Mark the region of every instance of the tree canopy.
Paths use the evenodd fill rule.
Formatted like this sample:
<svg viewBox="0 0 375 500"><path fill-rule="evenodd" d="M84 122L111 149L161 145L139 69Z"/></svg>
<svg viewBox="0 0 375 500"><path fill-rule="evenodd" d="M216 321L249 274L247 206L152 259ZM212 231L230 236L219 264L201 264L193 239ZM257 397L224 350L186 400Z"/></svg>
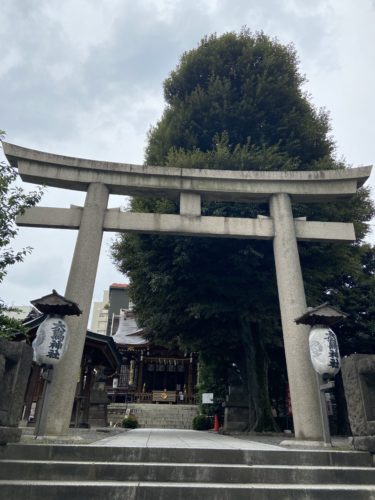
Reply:
<svg viewBox="0 0 375 500"><path fill-rule="evenodd" d="M183 54L180 63L163 84L166 107L163 116L149 134L145 162L150 165L235 170L305 170L346 168L344 163L336 159L334 142L330 134L328 115L325 111L316 109L303 89L304 77L299 73L297 55L292 45L285 46L261 33L255 34L243 29L239 34L232 33L204 38L197 48ZM113 256L120 270L129 275L131 292L139 322L153 341L166 344L173 343L199 352L210 372L209 380L222 387L235 380L247 387L251 412L249 427L258 429L273 428L267 391L268 363L284 365L280 355L282 340L272 247L271 242L248 240L236 240L125 234L119 237L113 247ZM295 216L308 216L311 220L354 221L359 239L356 245L317 244L299 244L309 306L326 300L329 292L336 302L346 302L341 292L344 278L355 268L360 272L360 241L366 234L373 209L367 190L363 188L351 202L293 206ZM267 204L203 203L202 214L238 217L255 217L259 214L270 214ZM170 200L135 198L130 209L134 211L176 213L179 207Z"/></svg>
<svg viewBox="0 0 375 500"><path fill-rule="evenodd" d="M293 46L283 46L262 33L254 35L245 30L239 34L229 33L220 37L213 35L202 40L198 48L185 53L176 69L164 83L164 95L167 105L163 117L151 132L147 154L147 163L165 163L171 148L190 150L198 148L202 151L212 150L215 136L226 133L232 147L249 143L259 150L272 150L295 161L294 168L311 169L316 161L332 164L331 157L334 147L332 139L328 136L329 128L327 113L313 107L302 89L304 79L298 70L297 57ZM258 164L257 169L280 169L293 168L289 162L282 161L277 165Z"/></svg>
<svg viewBox="0 0 375 500"><path fill-rule="evenodd" d="M15 185L17 174L15 167L4 161L0 161L0 182L0 283L5 278L9 266L22 261L31 250L30 246L16 252L11 246L11 242L18 232L15 222L16 216L22 213L28 208L35 206L40 200L42 193L41 189L27 193L22 188ZM10 318L5 314L9 309L0 297L0 336L9 337L20 328L20 323ZM4 138L5 133L0 130L0 140Z"/></svg>

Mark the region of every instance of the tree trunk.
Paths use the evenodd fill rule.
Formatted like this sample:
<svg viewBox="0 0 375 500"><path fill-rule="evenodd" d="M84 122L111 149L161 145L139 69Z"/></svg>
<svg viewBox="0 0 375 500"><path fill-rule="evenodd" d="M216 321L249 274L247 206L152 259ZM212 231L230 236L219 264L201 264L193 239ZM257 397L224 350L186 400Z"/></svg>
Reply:
<svg viewBox="0 0 375 500"><path fill-rule="evenodd" d="M244 320L242 322L243 349L244 357L243 364L246 377L244 390L246 390L248 397L249 415L247 431L260 431L278 432L279 429L273 417L268 388L268 373L269 361L264 342L257 323L250 323Z"/></svg>

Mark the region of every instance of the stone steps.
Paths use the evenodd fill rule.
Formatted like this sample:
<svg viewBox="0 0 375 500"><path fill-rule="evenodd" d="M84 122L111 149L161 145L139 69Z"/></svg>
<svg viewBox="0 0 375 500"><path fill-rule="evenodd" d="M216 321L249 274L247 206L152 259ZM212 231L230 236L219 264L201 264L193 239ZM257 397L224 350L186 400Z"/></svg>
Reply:
<svg viewBox="0 0 375 500"><path fill-rule="evenodd" d="M217 500L290 500L294 499L375 500L375 470L372 466L372 459L369 453L323 450L316 451L298 450L274 450L171 448L110 447L90 445L33 445L19 444L0 449L0 497L9 500L80 500L84 499L117 500L123 499L140 500L189 500L194 499Z"/></svg>
<svg viewBox="0 0 375 500"><path fill-rule="evenodd" d="M153 428L176 429L192 429L192 424L193 418L198 414L198 408L194 405L151 404L139 404L135 403L125 404L114 403L108 406L108 420L114 424L121 422L124 417L126 411L129 410L137 417L138 423L140 428Z"/></svg>
<svg viewBox="0 0 375 500"><path fill-rule="evenodd" d="M229 476L231 483L277 483L294 484L297 480L304 484L313 484L317 479L321 483L344 484L374 484L374 470L370 468L323 466L294 466L214 464L171 463L165 464L156 463L102 462L93 463L78 461L32 461L10 460L1 462L0 480L17 480L21 477L26 481L32 480L43 481L47 476L50 481L91 481L120 481L124 478L128 481L140 481L177 482L182 481L196 483L217 483L226 482Z"/></svg>
<svg viewBox="0 0 375 500"><path fill-rule="evenodd" d="M119 482L90 482L74 481L70 482L52 481L48 482L44 481L0 481L0 490L3 499L12 500L67 500L87 500L190 500L194 499L215 500L344 500L371 500L375 499L373 487L359 484L349 486L345 485L314 485L253 484L239 485L222 483L214 484L164 483L160 482L148 483L123 481Z"/></svg>
<svg viewBox="0 0 375 500"><path fill-rule="evenodd" d="M93 463L97 462L156 463L183 463L206 464L269 465L280 466L284 465L295 466L314 466L353 467L365 468L372 467L373 462L370 454L365 452L322 450L316 450L274 449L270 450L252 449L171 448L139 447L97 446L93 444L89 445L40 444L10 444L6 447L0 447L0 460L16 460L25 461L32 460L64 462L69 461L88 462Z"/></svg>

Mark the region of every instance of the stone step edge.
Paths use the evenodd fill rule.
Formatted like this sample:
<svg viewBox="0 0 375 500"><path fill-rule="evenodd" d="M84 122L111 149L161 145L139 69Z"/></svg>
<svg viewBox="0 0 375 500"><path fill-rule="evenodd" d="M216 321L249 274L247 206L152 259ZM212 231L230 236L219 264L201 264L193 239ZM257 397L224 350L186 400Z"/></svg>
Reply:
<svg viewBox="0 0 375 500"><path fill-rule="evenodd" d="M348 455L362 457L370 454L362 451L325 448L326 449L295 449L279 447L278 449L223 448L207 448L193 447L185 448L175 447L166 449L175 450L180 450L194 452L219 451L228 454L233 454L246 453L266 455L284 454L288 456L295 455L306 455L317 456L322 455L343 456ZM11 443L2 451L13 450L37 449L48 450L52 449L59 450L68 450L74 452L78 450L91 450L92 446L100 449L104 449L111 452L123 450L130 451L138 451L142 449L163 452L166 448L164 446L152 446L146 447L132 446L120 447L108 445L104 446L98 445L94 442L90 444L62 443L33 443ZM114 437L124 435L131 437L132 430L129 431L125 429L117 433L116 436L109 436L108 439ZM195 431L210 435L213 431ZM51 436L49 437L58 439L60 436Z"/></svg>
<svg viewBox="0 0 375 500"><path fill-rule="evenodd" d="M338 450L295 450L287 449L274 450L218 449L214 450L191 448L174 448L168 450L168 459L160 463L176 462L177 463L186 462L186 458L198 460L202 463L216 463L220 464L227 463L259 464L276 465L292 461L292 465L306 464L317 465L358 466L371 467L373 463L371 456L367 453L354 451ZM93 453L97 452L101 458L110 462L116 462L133 455L146 463L151 459L166 451L165 447L159 447L141 448L132 446L122 447L114 447L109 444L100 446L95 442L87 445L79 444L37 444L23 443L15 445L10 445L4 450L0 450L0 459L21 459L25 458L36 459L44 459L53 458L63 462L68 461L75 456L85 461L89 453L92 462ZM72 452L73 457L69 456Z"/></svg>
<svg viewBox="0 0 375 500"><path fill-rule="evenodd" d="M347 471L373 471L375 480L375 468L371 467L357 466L321 465L300 465L244 464L214 463L200 462L202 463L178 462L148 462L106 461L80 460L52 460L4 459L0 459L0 465L9 463L15 465L25 464L54 465L64 464L65 465L86 465L90 466L97 465L101 465L118 467L123 466L144 466L167 467L173 467L198 468L202 467L219 468L256 469L300 470L311 470Z"/></svg>
<svg viewBox="0 0 375 500"><path fill-rule="evenodd" d="M124 487L161 488L171 489L176 488L186 488L210 490L210 489L229 490L266 490L289 491L336 491L349 492L362 491L375 492L375 485L352 484L348 485L336 484L300 484L266 483L248 483L244 484L218 483L169 482L122 481L52 481L48 480L0 480L0 487L5 486L48 487L49 488L63 487L94 488Z"/></svg>
<svg viewBox="0 0 375 500"><path fill-rule="evenodd" d="M250 454L256 457L259 455L272 456L283 455L287 456L300 455L304 456L308 455L318 457L316 456L349 457L356 457L361 458L369 456L367 452L351 450L325 449L288 449L284 448L276 449L258 449L236 448L185 448L176 447L167 449L174 452L179 453L219 452L228 455L246 455ZM69 451L74 452L78 451L93 452L92 448L96 448L102 452L107 452L111 453L118 452L124 452L125 449L127 453L138 452L141 450L146 450L151 453L162 452L166 450L165 446L139 447L135 446L117 447L110 444L105 445L98 445L96 441L88 444L66 443L23 443L11 444L3 450L6 455L8 449L12 454L12 451L28 450L36 450L46 452L53 450L57 452L62 451ZM125 431L116 435L127 434L126 429ZM111 436L105 439L111 439Z"/></svg>

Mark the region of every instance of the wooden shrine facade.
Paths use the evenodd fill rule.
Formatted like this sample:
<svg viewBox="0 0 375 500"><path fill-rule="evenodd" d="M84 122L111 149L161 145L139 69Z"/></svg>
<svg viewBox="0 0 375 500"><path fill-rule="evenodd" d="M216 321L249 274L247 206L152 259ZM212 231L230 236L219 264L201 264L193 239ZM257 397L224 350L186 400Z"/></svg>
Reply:
<svg viewBox="0 0 375 500"><path fill-rule="evenodd" d="M196 358L193 353L185 354L155 346L151 346L145 349L136 349L125 346L118 346L123 358L119 375L113 379L112 387L108 387L108 394L114 402L163 403L186 404L196 404L195 388L197 381L197 367Z"/></svg>
<svg viewBox="0 0 375 500"><path fill-rule="evenodd" d="M132 310L121 309L117 331L112 337L122 357L122 362L120 370L112 380L112 387L107 385L107 391L113 402L163 403L184 404L196 404L195 389L197 382L197 363L195 353L183 353L176 349L170 349L152 344L143 335L143 331L138 326Z"/></svg>

